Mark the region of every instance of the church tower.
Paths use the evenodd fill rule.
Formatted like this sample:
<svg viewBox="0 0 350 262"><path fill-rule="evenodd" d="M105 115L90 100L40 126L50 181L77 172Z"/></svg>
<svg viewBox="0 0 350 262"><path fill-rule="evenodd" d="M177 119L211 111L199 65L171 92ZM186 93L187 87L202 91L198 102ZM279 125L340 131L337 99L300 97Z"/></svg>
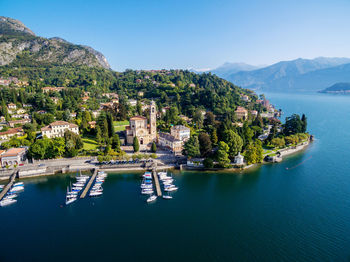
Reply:
<svg viewBox="0 0 350 262"><path fill-rule="evenodd" d="M156 105L154 101L152 100L150 107L150 134L151 140L153 140L155 139L157 134L156 127Z"/></svg>

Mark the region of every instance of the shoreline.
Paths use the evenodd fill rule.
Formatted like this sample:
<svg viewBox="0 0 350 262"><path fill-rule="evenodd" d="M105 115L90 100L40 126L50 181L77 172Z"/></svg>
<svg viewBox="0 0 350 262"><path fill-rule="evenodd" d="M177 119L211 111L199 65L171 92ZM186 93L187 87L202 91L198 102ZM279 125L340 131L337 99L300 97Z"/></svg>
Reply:
<svg viewBox="0 0 350 262"><path fill-rule="evenodd" d="M75 172L82 171L90 171L97 166L92 164L68 165L62 165L56 165L50 166L50 171L47 170L48 167L43 168L39 169L36 166L31 169L23 170L18 170L19 174L18 179L32 178L36 177L57 175L62 174ZM221 168L189 167L186 165L180 167L180 171L209 171L232 172L237 173L247 171L261 167L261 166L272 162L264 161L262 163L258 163L238 168ZM129 167L114 167L98 168L101 170L111 173L142 171L148 170L150 168L138 166L131 166ZM281 162L283 161L283 157L287 157L297 153L301 152L307 148L311 143L308 141L296 146L293 148L287 148L281 152L279 149L280 154ZM9 179L14 170L6 170L7 174L0 174L0 182L4 181ZM166 165L162 166L157 166L157 170L161 170L176 169L176 165Z"/></svg>

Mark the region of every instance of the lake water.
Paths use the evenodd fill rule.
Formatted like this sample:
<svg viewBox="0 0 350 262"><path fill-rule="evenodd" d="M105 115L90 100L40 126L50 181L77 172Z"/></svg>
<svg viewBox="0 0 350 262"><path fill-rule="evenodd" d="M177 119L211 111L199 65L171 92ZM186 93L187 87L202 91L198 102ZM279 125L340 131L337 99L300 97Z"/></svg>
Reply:
<svg viewBox="0 0 350 262"><path fill-rule="evenodd" d="M0 209L0 261L277 261L350 261L350 97L315 94L311 95L267 94L268 98L288 115L294 112L307 114L310 131L317 139L305 152L290 157L280 164L270 164L244 174L226 173L174 172L176 183L180 188L174 195L174 199L169 201L158 199L154 204L146 204L144 197L140 195L140 173L118 174L109 175L104 185L104 195L100 198L80 200L68 207L62 206L71 175L35 178L25 180L25 191L20 195L16 204Z"/></svg>

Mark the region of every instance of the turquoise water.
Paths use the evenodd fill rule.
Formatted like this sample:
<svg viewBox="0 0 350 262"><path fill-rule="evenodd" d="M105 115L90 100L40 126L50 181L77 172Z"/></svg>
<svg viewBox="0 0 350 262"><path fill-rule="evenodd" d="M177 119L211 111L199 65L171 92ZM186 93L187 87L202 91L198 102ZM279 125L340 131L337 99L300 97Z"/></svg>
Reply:
<svg viewBox="0 0 350 262"><path fill-rule="evenodd" d="M317 139L305 152L290 157L282 163L266 165L244 174L184 172L174 174L179 190L170 201L159 199L154 204L146 205L144 197L139 194L140 173L110 174L104 185L104 195L99 198L81 200L68 207L62 207L66 188L70 180L69 175L37 178L25 180L25 190L20 196L17 204L0 209L0 261L350 261L350 134L350 97L323 95L293 95L267 94L268 98L288 115L294 112L307 114L309 121L309 130Z"/></svg>

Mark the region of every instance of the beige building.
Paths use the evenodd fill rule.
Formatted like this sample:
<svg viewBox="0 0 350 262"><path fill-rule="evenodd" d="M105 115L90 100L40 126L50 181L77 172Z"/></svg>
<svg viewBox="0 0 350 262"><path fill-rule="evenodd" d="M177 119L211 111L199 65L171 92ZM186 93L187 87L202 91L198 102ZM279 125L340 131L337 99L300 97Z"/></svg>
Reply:
<svg viewBox="0 0 350 262"><path fill-rule="evenodd" d="M160 131L158 138L158 144L163 147L167 148L173 152L174 153L181 153L183 148L183 141L182 141L167 133L161 133Z"/></svg>
<svg viewBox="0 0 350 262"><path fill-rule="evenodd" d="M245 108L238 106L236 110L235 109L235 114L238 119L240 119L247 120L248 116L248 112Z"/></svg>
<svg viewBox="0 0 350 262"><path fill-rule="evenodd" d="M154 101L152 101L150 106L150 123L148 124L147 118L142 116L137 116L130 118L130 125L126 127L126 132L127 144L132 144L135 136L138 138L140 145L146 145L156 140L157 135L156 124L156 106Z"/></svg>
<svg viewBox="0 0 350 262"><path fill-rule="evenodd" d="M182 125L178 125L171 127L170 134L175 138L181 141L187 141L190 137L190 128L187 127Z"/></svg>
<svg viewBox="0 0 350 262"><path fill-rule="evenodd" d="M74 133L79 135L79 129L77 125L64 121L56 121L45 127L41 128L42 134L42 136L46 136L48 138L63 137L66 130L67 131L68 130Z"/></svg>
<svg viewBox="0 0 350 262"><path fill-rule="evenodd" d="M8 130L7 131L1 132L0 133L0 140L6 140L11 138L12 137L17 135L18 136L23 136L24 133L22 128L13 128Z"/></svg>
<svg viewBox="0 0 350 262"><path fill-rule="evenodd" d="M1 163L2 167L11 166L16 166L24 164L26 161L26 155L27 149L25 148L12 148L1 154Z"/></svg>

